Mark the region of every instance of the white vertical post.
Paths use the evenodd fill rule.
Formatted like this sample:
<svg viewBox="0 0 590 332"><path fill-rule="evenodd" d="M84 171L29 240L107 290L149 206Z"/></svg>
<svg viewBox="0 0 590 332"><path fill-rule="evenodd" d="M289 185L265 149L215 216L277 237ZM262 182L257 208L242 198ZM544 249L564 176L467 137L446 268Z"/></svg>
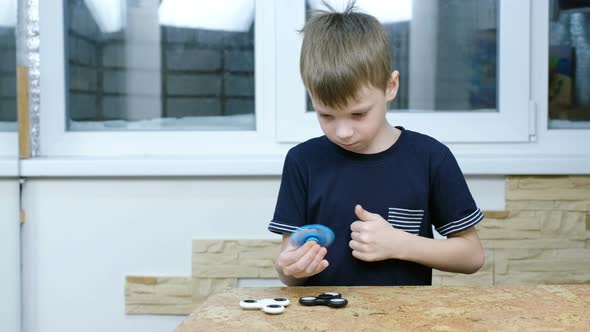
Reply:
<svg viewBox="0 0 590 332"><path fill-rule="evenodd" d="M439 1L414 1L412 4L412 18L410 22L409 69L408 77L409 83L409 96L408 105L410 110L434 110L435 106L436 89L436 79L437 40L438 10Z"/></svg>
<svg viewBox="0 0 590 332"><path fill-rule="evenodd" d="M21 295L20 266L20 233L19 210L19 187L18 180L14 179L0 179L0 222L0 293L2 296L0 303L0 331L13 332L17 332L21 331Z"/></svg>
<svg viewBox="0 0 590 332"><path fill-rule="evenodd" d="M130 6L127 10L125 33L126 38L125 49L125 72L127 89L126 102L126 119L131 121L158 118L163 117L162 110L162 103L165 96L161 95L162 76L161 70L161 41L158 8L161 2L157 0L142 1L141 6ZM145 97L137 96L138 92L149 95L148 102L144 101ZM137 64L141 64L141 68L137 68Z"/></svg>

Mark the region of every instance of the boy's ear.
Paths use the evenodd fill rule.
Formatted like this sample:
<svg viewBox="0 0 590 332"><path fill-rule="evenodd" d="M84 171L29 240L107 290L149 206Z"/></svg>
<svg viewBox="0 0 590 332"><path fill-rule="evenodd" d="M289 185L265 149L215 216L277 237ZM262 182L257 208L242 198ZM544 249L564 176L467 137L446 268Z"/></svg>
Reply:
<svg viewBox="0 0 590 332"><path fill-rule="evenodd" d="M399 72L396 70L391 73L391 76L387 84L386 92L385 96L387 101L391 101L396 97L399 87Z"/></svg>

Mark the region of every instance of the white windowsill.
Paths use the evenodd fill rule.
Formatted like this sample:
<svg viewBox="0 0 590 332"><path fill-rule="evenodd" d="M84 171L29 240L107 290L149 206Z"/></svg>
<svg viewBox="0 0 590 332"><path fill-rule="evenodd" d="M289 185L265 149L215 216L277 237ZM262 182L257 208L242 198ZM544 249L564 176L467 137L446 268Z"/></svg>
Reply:
<svg viewBox="0 0 590 332"><path fill-rule="evenodd" d="M21 176L26 177L126 177L175 176L280 176L285 155L278 155L258 156L234 156L147 158L38 158L21 161ZM455 154L465 175L545 174L590 174L590 157L571 156L566 158L547 155L524 156L483 154L479 155Z"/></svg>
<svg viewBox="0 0 590 332"><path fill-rule="evenodd" d="M122 176L126 177L163 176L251 176L278 175L282 172L283 156L222 157L173 157L165 158L161 157L145 158L136 157L132 158L39 158L21 161L21 176L28 177L65 177Z"/></svg>

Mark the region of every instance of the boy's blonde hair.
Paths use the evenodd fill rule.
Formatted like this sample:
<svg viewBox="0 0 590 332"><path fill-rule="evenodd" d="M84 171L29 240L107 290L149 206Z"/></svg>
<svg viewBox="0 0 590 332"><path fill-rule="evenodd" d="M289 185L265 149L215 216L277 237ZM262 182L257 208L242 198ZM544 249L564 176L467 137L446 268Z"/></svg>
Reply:
<svg viewBox="0 0 590 332"><path fill-rule="evenodd" d="M360 89L368 85L380 89L385 92L391 73L391 63L387 36L381 23L373 16L355 11L354 1L350 1L343 13L336 13L333 8L324 2L329 11L320 11L307 22L302 30L304 35L300 59L300 71L304 84L312 98L329 107L345 107L350 101L355 99Z"/></svg>

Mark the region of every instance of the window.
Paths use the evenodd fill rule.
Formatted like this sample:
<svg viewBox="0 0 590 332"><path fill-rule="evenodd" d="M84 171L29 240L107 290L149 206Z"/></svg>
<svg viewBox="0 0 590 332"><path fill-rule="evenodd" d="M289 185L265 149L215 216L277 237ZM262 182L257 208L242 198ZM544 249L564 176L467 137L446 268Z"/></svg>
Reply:
<svg viewBox="0 0 590 332"><path fill-rule="evenodd" d="M428 133L445 142L525 142L529 140L529 51L526 40L530 40L529 32L530 8L527 2L493 0L477 1L426 1L414 0L387 2L366 1L358 0L357 5L359 9L376 16L383 24L389 36L394 70L400 71L400 90L388 117L392 123ZM279 6L277 19L285 24L279 27L279 83L290 77L299 77L297 64L301 38L295 31L303 26L306 8L314 9L320 7L320 1L294 2L288 6ZM293 82L280 88L278 95L278 100L289 100L286 104L295 106L278 114L278 133L281 141L292 142L319 133L319 126L314 124L315 120L301 82ZM347 1L328 1L337 9L342 8ZM298 128L311 128L308 132Z"/></svg>
<svg viewBox="0 0 590 332"><path fill-rule="evenodd" d="M14 26L8 27L0 25L0 131L16 131L16 120L17 115L16 108L16 57L15 30Z"/></svg>
<svg viewBox="0 0 590 332"><path fill-rule="evenodd" d="M210 2L177 1L62 0L56 3L44 1L39 2L41 43L53 46L40 49L41 83L41 106L40 155L56 157L67 156L124 156L131 157L248 154L272 151L274 144L272 125L273 117L263 111L274 109L274 85L273 2L257 0L241 0Z"/></svg>
<svg viewBox="0 0 590 332"><path fill-rule="evenodd" d="M548 92L549 114L549 129L575 129L590 128L590 1L551 0L549 10L549 85Z"/></svg>
<svg viewBox="0 0 590 332"><path fill-rule="evenodd" d="M15 155L17 150L17 142L16 138L17 124L16 82L17 78L16 69L16 36L15 31L17 12L16 1L7 1L0 4L0 155Z"/></svg>
<svg viewBox="0 0 590 332"><path fill-rule="evenodd" d="M174 0L129 2L93 0L67 0L65 9L67 69L67 129L71 131L134 130L255 130L254 92L254 0L248 0L195 2Z"/></svg>

